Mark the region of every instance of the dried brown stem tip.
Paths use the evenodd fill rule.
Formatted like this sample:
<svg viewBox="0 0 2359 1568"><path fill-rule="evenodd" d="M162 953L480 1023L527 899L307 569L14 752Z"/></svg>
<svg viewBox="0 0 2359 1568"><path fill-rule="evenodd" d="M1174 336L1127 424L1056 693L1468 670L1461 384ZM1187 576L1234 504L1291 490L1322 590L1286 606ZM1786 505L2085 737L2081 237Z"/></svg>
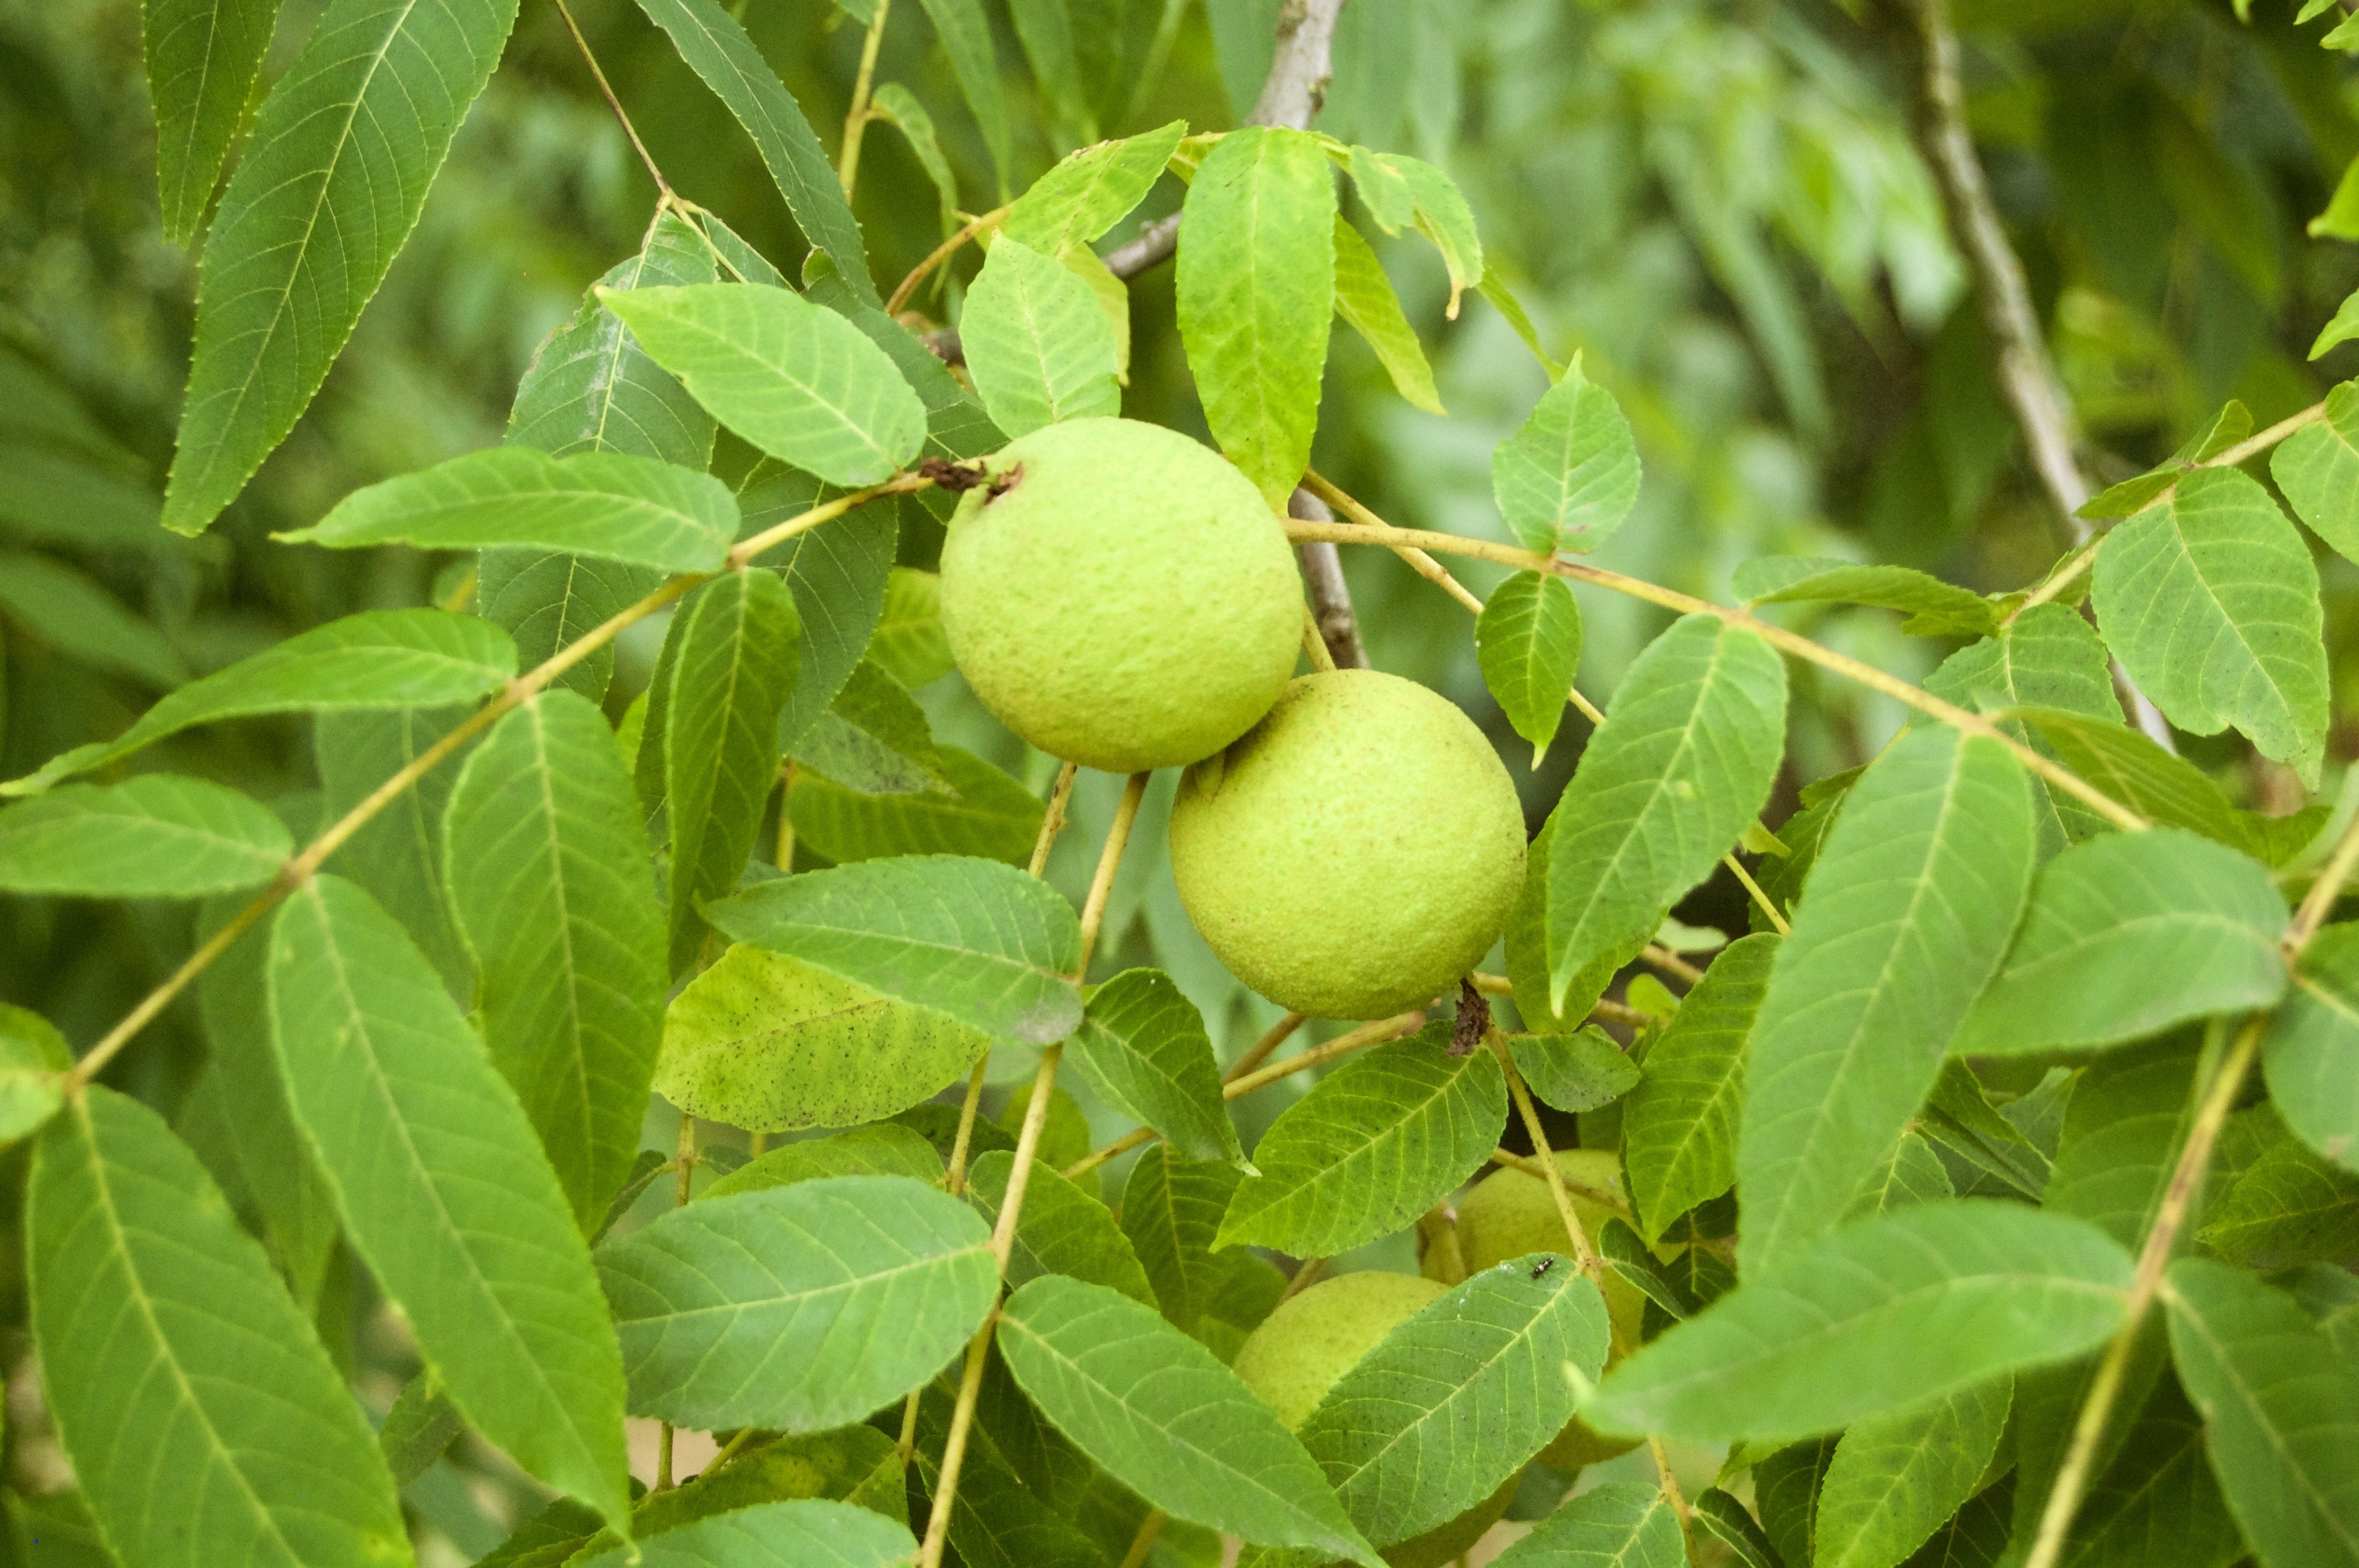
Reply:
<svg viewBox="0 0 2359 1568"><path fill-rule="evenodd" d="M1487 1000L1469 978L1460 980L1460 998L1448 1054L1454 1057L1470 1055L1487 1035L1493 1022L1492 1012Z"/></svg>

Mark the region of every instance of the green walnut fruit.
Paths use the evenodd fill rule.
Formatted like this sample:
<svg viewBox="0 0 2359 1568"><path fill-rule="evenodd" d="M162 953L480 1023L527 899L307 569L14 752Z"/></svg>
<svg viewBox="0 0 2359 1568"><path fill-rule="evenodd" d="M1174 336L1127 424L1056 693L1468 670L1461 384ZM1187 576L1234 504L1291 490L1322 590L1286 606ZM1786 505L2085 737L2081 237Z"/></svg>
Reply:
<svg viewBox="0 0 2359 1568"><path fill-rule="evenodd" d="M940 558L940 616L956 664L984 705L1025 740L1053 756L1122 773L1197 762L1233 741L1267 710L1293 672L1304 626L1300 579L1281 524L1252 482L1200 442L1158 427L1113 417L1052 424L1012 442L985 462L988 481L966 492L952 514Z"/></svg>
<svg viewBox="0 0 2359 1568"><path fill-rule="evenodd" d="M1540 1177L1514 1168L1502 1168L1483 1181L1457 1205L1459 1247L1468 1273L1535 1252L1550 1251L1570 1257L1572 1248L1547 1183ZM1636 1442L1599 1436L1576 1417L1538 1455L1539 1463L1571 1471L1627 1452ZM1606 1151L1571 1150L1556 1153L1559 1169L1570 1183L1610 1194L1628 1206L1619 1159ZM1619 1275L1609 1273L1602 1291L1615 1336L1630 1344L1638 1343L1646 1297ZM1572 1206L1593 1248L1596 1246L1606 1220L1616 1217L1612 1209L1575 1193ZM1609 1353L1608 1366L1619 1357Z"/></svg>
<svg viewBox="0 0 2359 1568"><path fill-rule="evenodd" d="M1396 1327L1446 1292L1441 1283L1418 1277L1378 1270L1344 1274L1321 1282L1281 1303L1239 1347L1232 1368L1247 1387L1274 1410L1289 1430L1298 1429L1337 1381ZM1432 1530L1381 1550L1380 1554L1394 1568L1437 1568L1456 1559L1502 1516L1514 1493L1519 1476L1512 1476L1493 1496Z"/></svg>
<svg viewBox="0 0 2359 1568"><path fill-rule="evenodd" d="M1523 885L1525 827L1516 788L1483 733L1451 703L1415 682L1372 671L1347 668L1294 679L1262 720L1221 753L1188 770L1170 816L1169 857L1180 898L1197 929L1234 975L1277 1005L1309 1016L1359 1020L1386 1016L1451 991L1497 939Z"/></svg>

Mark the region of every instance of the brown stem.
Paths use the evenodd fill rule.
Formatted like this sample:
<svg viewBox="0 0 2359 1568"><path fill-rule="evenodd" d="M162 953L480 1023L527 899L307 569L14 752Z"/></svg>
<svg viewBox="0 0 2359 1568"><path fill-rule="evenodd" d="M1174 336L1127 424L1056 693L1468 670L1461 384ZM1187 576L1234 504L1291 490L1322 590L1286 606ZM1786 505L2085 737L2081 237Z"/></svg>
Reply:
<svg viewBox="0 0 2359 1568"><path fill-rule="evenodd" d="M1335 544L1321 540L1298 541L1298 549L1314 624L1334 667L1363 669L1370 666ZM1309 522L1332 524L1333 519L1325 503L1306 487L1297 487L1288 499L1288 517Z"/></svg>
<svg viewBox="0 0 2359 1568"><path fill-rule="evenodd" d="M962 246L987 229L995 227L1006 219L1010 208L1004 206L971 220L952 235L942 242L905 277L887 300L886 309L888 315L897 314L926 278Z"/></svg>

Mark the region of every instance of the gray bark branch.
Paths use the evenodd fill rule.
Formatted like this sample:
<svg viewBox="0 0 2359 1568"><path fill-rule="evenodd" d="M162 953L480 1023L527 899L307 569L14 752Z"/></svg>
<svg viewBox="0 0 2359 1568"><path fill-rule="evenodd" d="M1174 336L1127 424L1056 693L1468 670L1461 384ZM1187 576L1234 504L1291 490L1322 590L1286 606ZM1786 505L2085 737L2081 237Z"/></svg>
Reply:
<svg viewBox="0 0 2359 1568"><path fill-rule="evenodd" d="M2078 513L2094 492L2076 460L2077 429L2049 353L2020 261L2008 240L1968 126L1959 68L1959 43L1943 0L1916 0L1923 44L1923 119L1921 137L1981 301L2000 386L2015 416L2035 472L2063 518L2075 546L2086 543L2093 529ZM2140 730L2166 750L2176 752L2169 723L2115 659L2112 671Z"/></svg>

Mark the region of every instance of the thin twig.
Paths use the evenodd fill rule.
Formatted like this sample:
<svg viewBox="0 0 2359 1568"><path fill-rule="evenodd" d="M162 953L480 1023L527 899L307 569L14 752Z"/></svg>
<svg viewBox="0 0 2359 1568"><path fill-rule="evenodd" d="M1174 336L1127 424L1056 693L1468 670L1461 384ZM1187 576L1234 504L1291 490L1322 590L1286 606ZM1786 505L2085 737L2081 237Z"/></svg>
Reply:
<svg viewBox="0 0 2359 1568"><path fill-rule="evenodd" d="M1691 986L1701 982L1705 971L1659 944L1648 943L1641 951L1639 957L1646 963Z"/></svg>
<svg viewBox="0 0 2359 1568"><path fill-rule="evenodd" d="M1307 1022L1306 1015L1288 1011L1232 1064L1222 1076L1224 1084L1251 1072L1264 1062Z"/></svg>
<svg viewBox="0 0 2359 1568"><path fill-rule="evenodd" d="M973 219L932 251L905 277L886 301L886 310L888 315L897 314L926 278L960 248L978 234L1004 222L1011 208L1003 206Z"/></svg>
<svg viewBox="0 0 2359 1568"><path fill-rule="evenodd" d="M839 181L848 201L854 190L865 125L871 117L870 98L875 66L891 0L875 0L875 11L864 38L852 98L847 113L838 169Z"/></svg>
<svg viewBox="0 0 2359 1568"><path fill-rule="evenodd" d="M1985 718L1956 707L1882 671L1741 611L1712 603L1678 591L1583 563L1545 557L1514 546L1445 534L1368 524L1319 524L1293 521L1285 525L1290 537L1384 545L1409 542L1433 551L1467 555L1527 569L1551 571L1685 613L1708 614L1756 634L1771 644L1899 701L1968 733L1994 741L2016 755L2024 766L2092 807L2125 830L2139 831L2150 826L2147 819L2066 769L2017 741Z"/></svg>
<svg viewBox="0 0 2359 1568"><path fill-rule="evenodd" d="M1779 936L1790 935L1790 926L1787 918L1742 863L1732 853L1723 857L1723 861Z"/></svg>
<svg viewBox="0 0 2359 1568"><path fill-rule="evenodd" d="M1310 603L1312 627L1323 645L1331 668L1365 669L1370 662L1358 628L1356 614L1335 546L1329 541L1299 542L1298 551ZM1333 522L1326 504L1307 488L1298 486L1288 497L1288 517L1311 522Z"/></svg>
<svg viewBox="0 0 2359 1568"><path fill-rule="evenodd" d="M611 86L586 38L564 0L555 0L556 5L587 65L602 95L650 175L658 191L658 213L664 201L673 197L672 189L637 133L634 124Z"/></svg>
<svg viewBox="0 0 2359 1568"><path fill-rule="evenodd" d="M1160 1534L1169 1516L1160 1509L1150 1509L1143 1519L1119 1568L1141 1568Z"/></svg>

